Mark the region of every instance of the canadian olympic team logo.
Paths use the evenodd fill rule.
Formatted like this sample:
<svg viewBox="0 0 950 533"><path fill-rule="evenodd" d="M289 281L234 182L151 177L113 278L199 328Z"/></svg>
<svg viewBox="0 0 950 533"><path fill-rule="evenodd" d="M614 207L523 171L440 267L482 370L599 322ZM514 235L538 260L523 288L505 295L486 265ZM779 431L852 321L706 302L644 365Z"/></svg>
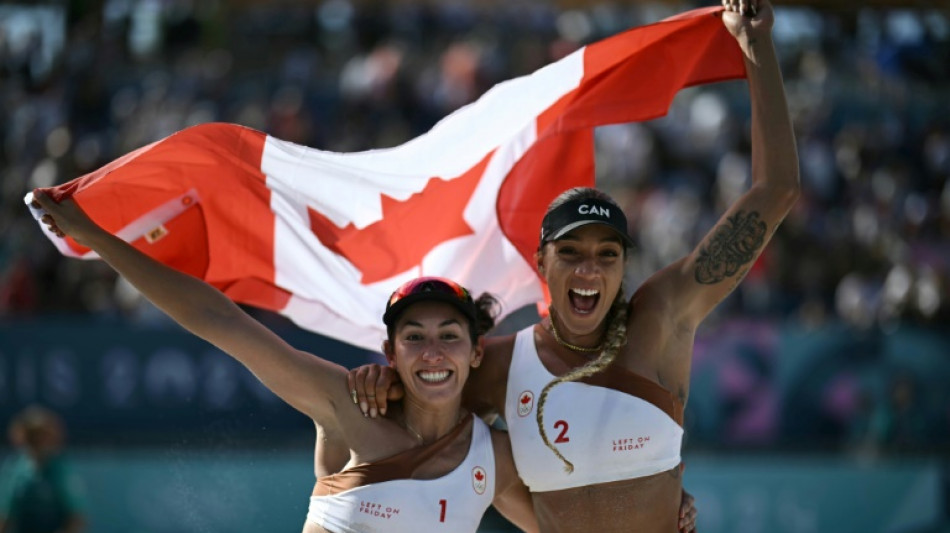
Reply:
<svg viewBox="0 0 950 533"><path fill-rule="evenodd" d="M531 413L534 403L534 394L530 391L526 390L519 396L517 409L519 417L524 417Z"/></svg>
<svg viewBox="0 0 950 533"><path fill-rule="evenodd" d="M479 466L475 466L472 471L472 476L473 488L476 493L480 495L484 493L487 487L487 475L484 469Z"/></svg>

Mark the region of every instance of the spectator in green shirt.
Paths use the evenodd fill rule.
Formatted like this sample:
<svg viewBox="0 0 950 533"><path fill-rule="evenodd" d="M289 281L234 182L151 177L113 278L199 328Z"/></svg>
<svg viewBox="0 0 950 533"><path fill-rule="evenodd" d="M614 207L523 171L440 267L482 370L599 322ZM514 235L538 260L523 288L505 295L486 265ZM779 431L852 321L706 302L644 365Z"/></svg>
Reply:
<svg viewBox="0 0 950 533"><path fill-rule="evenodd" d="M61 418L48 409L37 406L29 406L13 418L8 429L9 439L18 452L6 460L0 472L0 533L78 533L84 530L85 523L82 483L62 454L65 433Z"/></svg>

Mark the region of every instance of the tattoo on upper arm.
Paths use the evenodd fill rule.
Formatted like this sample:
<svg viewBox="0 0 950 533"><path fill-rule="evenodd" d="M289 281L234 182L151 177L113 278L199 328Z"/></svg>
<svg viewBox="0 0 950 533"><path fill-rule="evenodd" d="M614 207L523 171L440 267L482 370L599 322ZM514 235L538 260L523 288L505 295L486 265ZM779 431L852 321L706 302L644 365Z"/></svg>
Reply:
<svg viewBox="0 0 950 533"><path fill-rule="evenodd" d="M738 211L717 228L706 247L701 248L696 262L695 279L700 284L714 284L733 276L755 257L764 242L767 231L767 224L760 219L760 214L756 211Z"/></svg>

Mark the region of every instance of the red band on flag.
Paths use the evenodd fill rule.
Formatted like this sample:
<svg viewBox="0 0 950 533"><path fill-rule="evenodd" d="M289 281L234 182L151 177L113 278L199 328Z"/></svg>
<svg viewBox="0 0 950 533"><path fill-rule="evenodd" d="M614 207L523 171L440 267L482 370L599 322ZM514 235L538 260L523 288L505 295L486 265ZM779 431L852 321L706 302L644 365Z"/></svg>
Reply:
<svg viewBox="0 0 950 533"><path fill-rule="evenodd" d="M548 204L568 188L594 185L594 159L592 127L599 125L649 120L664 115L679 89L697 84L743 77L745 73L744 61L734 38L725 30L720 19L723 8L713 7L691 11L677 17L632 30L593 44L584 49L584 77L576 89L567 94L537 118L537 141L511 171L500 189L497 202L499 222L502 230L528 263L533 265L538 244L541 221Z"/></svg>

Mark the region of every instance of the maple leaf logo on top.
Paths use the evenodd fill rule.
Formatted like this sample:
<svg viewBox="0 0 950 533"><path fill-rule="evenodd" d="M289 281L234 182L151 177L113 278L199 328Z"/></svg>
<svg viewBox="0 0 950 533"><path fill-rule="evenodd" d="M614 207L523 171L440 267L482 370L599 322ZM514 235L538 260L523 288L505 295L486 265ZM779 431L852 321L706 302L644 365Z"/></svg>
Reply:
<svg viewBox="0 0 950 533"><path fill-rule="evenodd" d="M479 466L475 466L472 471L473 473L473 488L476 493L480 495L484 493L487 487L487 475L484 469Z"/></svg>
<svg viewBox="0 0 950 533"><path fill-rule="evenodd" d="M530 414L533 408L534 396L531 391L525 391L519 396L518 409L518 414L520 417L524 417Z"/></svg>

